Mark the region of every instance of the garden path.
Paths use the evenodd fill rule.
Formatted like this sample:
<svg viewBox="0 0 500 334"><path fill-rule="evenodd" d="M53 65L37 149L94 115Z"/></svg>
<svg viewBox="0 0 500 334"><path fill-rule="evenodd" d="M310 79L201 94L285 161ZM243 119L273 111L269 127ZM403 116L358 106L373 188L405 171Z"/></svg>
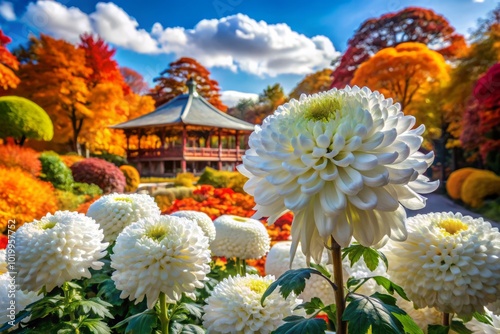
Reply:
<svg viewBox="0 0 500 334"><path fill-rule="evenodd" d="M481 217L481 215L477 213L471 211L465 208L454 202L443 194L435 193L430 193L432 194L423 195L427 197L427 203L426 207L420 210L407 210L407 216L410 217L414 216L418 214L423 214L433 212L459 212L465 215L469 215L476 218ZM484 219L491 223L495 227L500 228L500 222L496 222L489 219Z"/></svg>

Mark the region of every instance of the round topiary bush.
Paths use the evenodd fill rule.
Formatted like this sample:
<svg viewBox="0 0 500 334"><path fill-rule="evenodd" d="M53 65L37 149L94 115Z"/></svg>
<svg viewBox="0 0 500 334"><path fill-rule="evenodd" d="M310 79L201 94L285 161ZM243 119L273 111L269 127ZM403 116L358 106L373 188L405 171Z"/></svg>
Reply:
<svg viewBox="0 0 500 334"><path fill-rule="evenodd" d="M473 208L477 208L481 207L485 198L489 196L500 196L500 177L490 171L480 170L472 173L463 183L461 191L462 201Z"/></svg>
<svg viewBox="0 0 500 334"><path fill-rule="evenodd" d="M468 168L464 168L458 169L451 173L446 183L446 189L448 194L452 199L457 200L461 200L461 192L462 186L466 179L474 172L479 171L479 169L467 167Z"/></svg>
<svg viewBox="0 0 500 334"><path fill-rule="evenodd" d="M114 192L123 193L126 185L126 180L124 175L120 169L113 164L101 159L95 158L87 158L72 165L71 169L73 173L74 181L98 185L102 189L104 194L112 193Z"/></svg>
<svg viewBox="0 0 500 334"><path fill-rule="evenodd" d="M121 170L125 177L126 181L125 191L128 192L132 192L136 191L140 183L140 175L136 168L132 166L128 165L121 165L119 169Z"/></svg>

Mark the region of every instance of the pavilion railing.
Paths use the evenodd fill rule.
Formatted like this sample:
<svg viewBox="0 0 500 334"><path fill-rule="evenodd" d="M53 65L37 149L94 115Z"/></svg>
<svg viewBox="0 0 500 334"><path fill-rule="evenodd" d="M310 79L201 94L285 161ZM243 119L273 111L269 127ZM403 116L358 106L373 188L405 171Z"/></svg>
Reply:
<svg viewBox="0 0 500 334"><path fill-rule="evenodd" d="M230 148L232 149L222 148L219 151L219 148L191 147L184 147L184 153L182 147L172 147L168 148L145 149L127 150L127 156L129 159L154 158L182 158L183 156L186 158L194 157L201 158L234 158L241 161L241 157L244 153L243 149Z"/></svg>

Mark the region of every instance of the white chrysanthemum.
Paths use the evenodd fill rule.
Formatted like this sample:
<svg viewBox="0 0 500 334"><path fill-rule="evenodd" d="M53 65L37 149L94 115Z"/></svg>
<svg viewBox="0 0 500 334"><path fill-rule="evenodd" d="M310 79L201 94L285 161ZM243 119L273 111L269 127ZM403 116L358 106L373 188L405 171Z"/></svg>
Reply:
<svg viewBox="0 0 500 334"><path fill-rule="evenodd" d="M257 212L253 218L268 217L271 223L288 210L295 214L292 226L292 239L295 248L300 241L304 252L319 261L325 243L332 235L341 246L348 246L353 235L364 247L384 243L387 237L396 240L405 240L406 235L404 206L411 209L419 209L425 206L425 198L418 193L429 193L437 188L438 182L432 183L422 175L432 162L434 157L432 152L426 155L419 152L424 125L412 130L416 118L403 115L399 105L366 88L348 87L342 90L333 89L327 92L301 97L299 101L294 99L280 107L250 134L249 147L243 159L243 165L238 166L240 172L250 178L243 188L255 198Z"/></svg>
<svg viewBox="0 0 500 334"><path fill-rule="evenodd" d="M276 277L279 277L290 269L290 258L291 241L282 241L276 243L270 250L266 257L265 268L266 275L272 275ZM333 289L330 283L323 278L317 275L311 275L310 279L306 281L306 287L299 297L308 303L313 297L317 297L321 299L325 305L329 305L335 303L335 297ZM308 268L305 255L302 252L299 243L298 250L291 265L291 269ZM328 263L328 256L327 252L323 252L323 263Z"/></svg>
<svg viewBox="0 0 500 334"><path fill-rule="evenodd" d="M173 216L182 217L190 219L195 221L205 234L208 238L210 244L215 239L216 233L214 224L212 220L206 213L196 211L187 210L183 211L178 211L171 214Z"/></svg>
<svg viewBox="0 0 500 334"><path fill-rule="evenodd" d="M53 288L73 279L90 278L90 268L97 270L102 268L103 263L98 260L105 256L108 243L103 243L103 232L94 220L76 212L58 211L53 214L48 214L40 219L23 225L15 232L16 268L18 272L16 281L19 285L21 290L38 292L44 285L49 293Z"/></svg>
<svg viewBox="0 0 500 334"><path fill-rule="evenodd" d="M283 322L283 318L303 311L294 311L294 308L302 301L291 294L286 300L282 297L277 289L266 298L263 307L261 304L260 299L268 287L274 280L273 276L262 277L257 275L248 275L243 277L239 275L235 277L228 277L216 285L210 297L206 299L207 304L204 306L203 325L207 330L207 333L217 334L218 333L258 333L265 334L270 333L278 328Z"/></svg>
<svg viewBox="0 0 500 334"><path fill-rule="evenodd" d="M381 276L389 278L384 262L380 258L378 265L373 272L371 271L366 264L362 256L351 268L349 258L347 256L343 262L343 267L348 274L343 276L346 281L350 277L358 279L369 277L377 276ZM370 295L376 292L387 293L385 289L377 284L373 279L370 279L361 286L356 292L360 294L366 295Z"/></svg>
<svg viewBox="0 0 500 334"><path fill-rule="evenodd" d="M26 293L17 289L19 287L14 283L16 283L15 279L12 279L8 272L0 275L0 328L5 323L12 320L15 320L15 315L26 308L26 306L42 298L44 296L31 291Z"/></svg>
<svg viewBox="0 0 500 334"><path fill-rule="evenodd" d="M210 270L209 264L211 260L208 239L198 225L194 221L184 218L169 216L157 216L143 219L126 227L117 238L111 257L111 267L116 270L112 275L116 288L122 291L120 298L128 298L139 303L146 297L149 310L153 308L161 292L165 293L167 303L174 303L180 299L183 293L193 298L195 289L203 287L203 281Z"/></svg>
<svg viewBox="0 0 500 334"><path fill-rule="evenodd" d="M496 315L491 311L485 308L485 314L490 317L492 321L492 325L490 325L480 322L474 318L470 321L465 324L466 327L474 333L491 334L496 334L500 333L500 315Z"/></svg>
<svg viewBox="0 0 500 334"><path fill-rule="evenodd" d="M398 295L396 293L395 296L397 300L396 304L408 314L423 331L424 333L428 333L427 332L428 325L440 325L442 321L442 313L434 308L425 307L423 308L415 308L413 303L405 300Z"/></svg>
<svg viewBox="0 0 500 334"><path fill-rule="evenodd" d="M7 272L8 271L7 269L6 254L6 250L4 249L0 249L0 274L3 274Z"/></svg>
<svg viewBox="0 0 500 334"><path fill-rule="evenodd" d="M482 311L484 306L497 300L500 296L500 234L497 228L492 228L491 224L481 218L477 219L457 213L455 214L451 213L432 213L424 215L418 215L407 220L408 236L407 241L402 243L390 242L384 252L389 260L389 274L395 283L402 285L410 299L420 308L427 307L434 307L442 312L469 315L476 311Z"/></svg>
<svg viewBox="0 0 500 334"><path fill-rule="evenodd" d="M100 225L104 232L105 237L104 241L113 242L121 231L127 226L143 218L150 217L159 216L161 212L157 204L151 196L143 194L119 194L116 193L103 196L95 202L91 204L87 212L87 216L91 217Z"/></svg>
<svg viewBox="0 0 500 334"><path fill-rule="evenodd" d="M216 238L211 244L212 251L215 256L232 257L236 257L242 259L257 259L262 257L270 250L270 237L265 227L260 221L253 219L230 215L223 215L214 220L214 224L216 231Z"/></svg>

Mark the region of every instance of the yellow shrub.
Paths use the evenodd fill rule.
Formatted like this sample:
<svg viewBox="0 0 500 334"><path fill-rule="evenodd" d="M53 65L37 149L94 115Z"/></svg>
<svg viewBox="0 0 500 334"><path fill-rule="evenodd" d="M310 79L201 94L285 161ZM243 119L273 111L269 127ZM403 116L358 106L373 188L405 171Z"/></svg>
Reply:
<svg viewBox="0 0 500 334"><path fill-rule="evenodd" d="M174 180L174 185L176 186L193 187L193 183L195 182L197 178L191 173L180 173L178 174L177 174L175 179Z"/></svg>
<svg viewBox="0 0 500 334"><path fill-rule="evenodd" d="M230 188L237 192L243 193L243 186L248 179L237 171L219 171L210 167L206 167L203 173L198 181L198 185L205 184L214 186L216 188Z"/></svg>
<svg viewBox="0 0 500 334"><path fill-rule="evenodd" d="M48 182L42 181L33 177L28 173L18 168L7 168L0 166L0 189L3 189L0 193L0 233L5 230L9 220L16 220L16 227L19 227L26 222L30 222L35 219L39 219L49 213L54 213L57 209L57 200L55 195L53 186Z"/></svg>
<svg viewBox="0 0 500 334"><path fill-rule="evenodd" d="M175 187L156 190L153 194L153 196L160 209L162 212L168 209L172 204L174 200L179 199L183 199L188 197L192 197L194 188L192 187L187 187L181 186L179 187Z"/></svg>
<svg viewBox="0 0 500 334"><path fill-rule="evenodd" d="M481 206L485 197L495 195L500 195L500 177L489 171L484 171L482 170L473 172L464 182L461 191L462 201L473 208L477 208Z"/></svg>
<svg viewBox="0 0 500 334"><path fill-rule="evenodd" d="M479 171L481 170L474 168L463 168L455 171L451 173L447 181L446 185L446 189L449 195L452 199L457 200L461 199L461 189L463 184L472 172Z"/></svg>
<svg viewBox="0 0 500 334"><path fill-rule="evenodd" d="M126 180L125 192L132 192L136 191L140 183L140 177L139 173L135 167L128 165L121 165L120 169L124 175Z"/></svg>

